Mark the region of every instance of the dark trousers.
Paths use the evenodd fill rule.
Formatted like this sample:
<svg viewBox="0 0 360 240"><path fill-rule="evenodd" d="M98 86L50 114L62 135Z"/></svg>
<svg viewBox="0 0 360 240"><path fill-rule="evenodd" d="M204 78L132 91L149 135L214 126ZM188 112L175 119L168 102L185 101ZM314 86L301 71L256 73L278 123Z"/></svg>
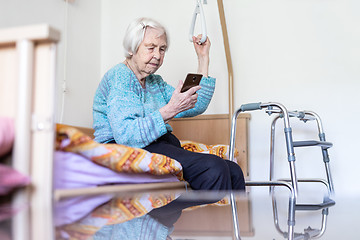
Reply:
<svg viewBox="0 0 360 240"><path fill-rule="evenodd" d="M165 155L178 161L182 165L183 169L184 178L190 185L192 189L197 190L245 190L245 182L242 170L238 164L211 154L207 154L191 152L186 150L181 147L180 142L173 134L167 133L146 147L144 149L152 153L156 153Z"/></svg>

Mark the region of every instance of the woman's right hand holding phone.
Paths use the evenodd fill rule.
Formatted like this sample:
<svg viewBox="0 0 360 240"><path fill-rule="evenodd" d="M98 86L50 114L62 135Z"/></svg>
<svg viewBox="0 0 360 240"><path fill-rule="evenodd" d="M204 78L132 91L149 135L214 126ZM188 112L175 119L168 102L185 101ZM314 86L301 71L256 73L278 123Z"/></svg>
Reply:
<svg viewBox="0 0 360 240"><path fill-rule="evenodd" d="M185 92L181 93L181 89L183 85L183 81L180 80L168 104L163 107L159 110L163 118L165 123L166 123L174 117L179 113L195 107L196 102L197 102L198 95L196 92L202 88L200 86L196 86L191 88Z"/></svg>

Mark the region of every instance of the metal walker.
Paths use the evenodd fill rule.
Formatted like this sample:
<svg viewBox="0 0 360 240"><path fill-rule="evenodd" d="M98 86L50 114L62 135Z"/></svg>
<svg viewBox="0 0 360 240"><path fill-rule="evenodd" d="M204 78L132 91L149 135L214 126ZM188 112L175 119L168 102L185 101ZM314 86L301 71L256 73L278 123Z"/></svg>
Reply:
<svg viewBox="0 0 360 240"><path fill-rule="evenodd" d="M277 114L272 122L271 127L270 165L270 173L268 181L246 181L247 186L270 186L270 194L274 194L274 190L275 186L286 186L290 191L288 215L288 232L282 231L278 223L278 218L275 199L273 196L273 207L275 227L279 232L290 240L294 239L295 213L296 210L303 210L311 211L323 209L323 220L321 230L310 229L304 234L296 234L296 239L306 239L301 237L320 237L324 232L326 221L326 217L329 207L334 205L335 201L325 196L323 203L307 204L301 204L297 203L298 189L298 182L316 182L324 184L327 188L329 197L334 194L334 188L329 163L330 161L328 152L328 148L332 147L332 143L326 141L321 120L317 114L311 111L289 111L281 104L273 102L267 103L254 103L244 104L233 114L232 121L230 141L230 160L234 162L236 123L237 116L242 112L266 109L265 112L270 115ZM327 179L298 179L295 166L295 153L294 149L298 147L309 147L311 146L317 146L321 148ZM290 173L290 179L282 179L274 180L274 163L275 129L276 123L278 119L282 119L284 123L284 131L286 143L287 155L287 159L289 163ZM293 141L292 133L292 129L290 125L290 118L296 118L305 122L315 120L317 123L319 140ZM236 203L234 194L230 194L230 198L232 209L235 239L240 239L237 215Z"/></svg>

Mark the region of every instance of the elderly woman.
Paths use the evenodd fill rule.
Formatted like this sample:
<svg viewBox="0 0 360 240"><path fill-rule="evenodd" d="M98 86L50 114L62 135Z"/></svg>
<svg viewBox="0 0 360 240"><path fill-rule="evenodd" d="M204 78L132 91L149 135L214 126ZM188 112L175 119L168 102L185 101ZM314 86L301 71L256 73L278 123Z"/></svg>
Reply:
<svg viewBox="0 0 360 240"><path fill-rule="evenodd" d="M127 29L123 43L125 50L125 60L112 68L105 74L95 94L93 106L93 112L95 135L95 140L102 143L116 143L144 149L150 152L162 154L179 161L183 168L184 179L188 182L193 189L211 190L244 190L245 186L242 170L237 164L213 155L192 152L182 149L179 141L172 133L172 128L167 122L175 117L191 117L203 113L209 104L215 88L215 79L208 75L210 41L208 39L200 45L199 37L193 37L193 43L198 59L198 73L203 75L200 85L192 88L185 92L181 93L182 81L175 88L168 84L158 75L153 74L159 69L163 62L165 53L168 48L168 35L165 28L157 22L148 18L141 18L133 21Z"/></svg>

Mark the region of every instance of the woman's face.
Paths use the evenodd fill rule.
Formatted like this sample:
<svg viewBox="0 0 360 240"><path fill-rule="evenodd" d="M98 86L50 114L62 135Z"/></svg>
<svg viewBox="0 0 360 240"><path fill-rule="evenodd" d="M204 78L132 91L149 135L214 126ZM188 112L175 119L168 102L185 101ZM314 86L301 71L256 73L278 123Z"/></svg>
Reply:
<svg viewBox="0 0 360 240"><path fill-rule="evenodd" d="M164 57L167 46L166 41L166 37L164 34L160 35L161 34L159 30L149 27L147 27L145 33L144 38L138 49L138 51L132 56L131 60L134 64L137 71L142 75L146 75L147 76L154 73L159 69L163 62Z"/></svg>

